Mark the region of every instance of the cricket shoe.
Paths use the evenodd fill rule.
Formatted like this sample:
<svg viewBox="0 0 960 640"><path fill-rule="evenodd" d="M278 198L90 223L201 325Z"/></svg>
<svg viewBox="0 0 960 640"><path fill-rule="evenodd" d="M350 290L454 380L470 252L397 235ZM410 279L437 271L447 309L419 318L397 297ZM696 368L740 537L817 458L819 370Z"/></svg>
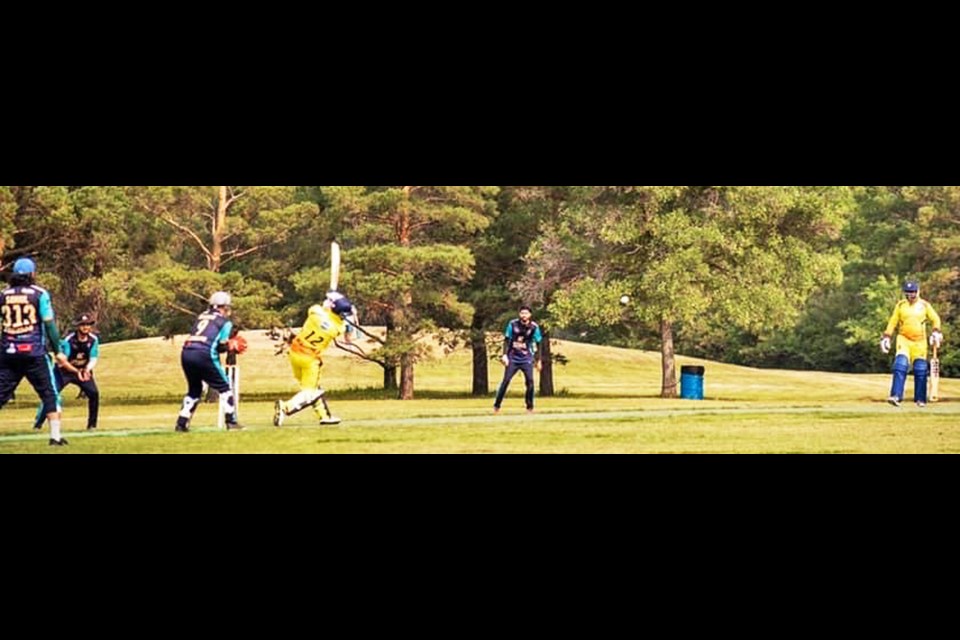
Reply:
<svg viewBox="0 0 960 640"><path fill-rule="evenodd" d="M887 399L888 403L895 407L899 407L901 402L899 398L895 396L892 396Z"/></svg>
<svg viewBox="0 0 960 640"><path fill-rule="evenodd" d="M48 444L50 446L60 446L69 445L68 441L64 438L57 440L50 438Z"/></svg>
<svg viewBox="0 0 960 640"><path fill-rule="evenodd" d="M226 430L241 430L245 427L236 421L226 421Z"/></svg>
<svg viewBox="0 0 960 640"><path fill-rule="evenodd" d="M926 406L926 402L922 401L917 401L916 404L916 406L920 408L924 408Z"/></svg>
<svg viewBox="0 0 960 640"><path fill-rule="evenodd" d="M187 420L181 417L179 417L176 424L175 429L176 432L182 432L184 433L189 432L189 428L187 424Z"/></svg>
<svg viewBox="0 0 960 640"><path fill-rule="evenodd" d="M273 425L276 427L282 426L284 419L285 415L285 408L283 400L277 400L274 407Z"/></svg>
<svg viewBox="0 0 960 640"><path fill-rule="evenodd" d="M43 430L42 429L44 424L43 422L39 422L41 423L34 424L33 429L37 431Z"/></svg>
<svg viewBox="0 0 960 640"><path fill-rule="evenodd" d="M329 416L320 420L320 425L333 425L341 423L341 418L334 416Z"/></svg>

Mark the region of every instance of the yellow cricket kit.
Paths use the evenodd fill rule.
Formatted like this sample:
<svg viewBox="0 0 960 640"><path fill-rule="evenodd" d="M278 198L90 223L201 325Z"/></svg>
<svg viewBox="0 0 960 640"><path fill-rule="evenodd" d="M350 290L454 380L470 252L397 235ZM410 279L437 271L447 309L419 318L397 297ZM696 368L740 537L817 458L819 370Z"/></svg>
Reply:
<svg viewBox="0 0 960 640"><path fill-rule="evenodd" d="M345 333L348 324L336 314L316 304L310 308L305 324L291 343L289 357L295 378L300 382L301 390L314 389L320 386L320 369L322 365L321 354L333 343L334 339Z"/></svg>
<svg viewBox="0 0 960 640"><path fill-rule="evenodd" d="M896 353L907 357L910 363L917 359L926 359L927 353L927 346L925 322L929 320L933 329L937 330L941 329L941 320L930 304L918 297L912 305L908 300L901 300L896 306L886 328L885 335L891 336L899 324L899 334L896 341Z"/></svg>
<svg viewBox="0 0 960 640"><path fill-rule="evenodd" d="M900 325L899 334L910 341L925 341L926 335L924 324L929 319L934 330L938 330L942 327L940 318L929 303L918 297L913 304L906 300L901 300L896 306L886 328L885 335L892 336L896 326Z"/></svg>
<svg viewBox="0 0 960 640"><path fill-rule="evenodd" d="M291 350L307 355L318 357L332 344L335 338L345 333L347 323L336 314L324 308L320 305L315 305L310 308L307 319L302 328L291 344Z"/></svg>

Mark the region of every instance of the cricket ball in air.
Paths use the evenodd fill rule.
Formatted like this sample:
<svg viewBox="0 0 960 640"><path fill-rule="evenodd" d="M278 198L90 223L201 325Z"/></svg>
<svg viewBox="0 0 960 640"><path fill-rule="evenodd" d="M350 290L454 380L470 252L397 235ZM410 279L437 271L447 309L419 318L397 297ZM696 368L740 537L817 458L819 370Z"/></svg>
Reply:
<svg viewBox="0 0 960 640"><path fill-rule="evenodd" d="M622 295L620 299L620 303L624 305L628 304L630 300L629 296L627 295Z"/></svg>

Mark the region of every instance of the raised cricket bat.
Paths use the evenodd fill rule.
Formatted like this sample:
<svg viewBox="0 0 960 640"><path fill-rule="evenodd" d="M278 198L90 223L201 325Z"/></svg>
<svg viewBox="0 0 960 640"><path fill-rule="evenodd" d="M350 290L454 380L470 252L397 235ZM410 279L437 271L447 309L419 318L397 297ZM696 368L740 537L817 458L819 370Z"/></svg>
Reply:
<svg viewBox="0 0 960 640"><path fill-rule="evenodd" d="M938 349L937 345L933 345L933 354L930 360L930 387L929 398L931 402L935 402L939 401L939 387L940 367L938 355Z"/></svg>
<svg viewBox="0 0 960 640"><path fill-rule="evenodd" d="M336 242L331 242L331 259L330 282L330 291L338 291L341 259L340 254L340 245Z"/></svg>

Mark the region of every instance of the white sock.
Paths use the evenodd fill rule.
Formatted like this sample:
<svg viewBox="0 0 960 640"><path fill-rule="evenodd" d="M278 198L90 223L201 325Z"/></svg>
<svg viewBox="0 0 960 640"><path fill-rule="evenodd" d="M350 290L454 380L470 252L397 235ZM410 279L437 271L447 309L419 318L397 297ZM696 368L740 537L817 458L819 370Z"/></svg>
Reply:
<svg viewBox="0 0 960 640"><path fill-rule="evenodd" d="M51 438L56 441L61 441L61 422L60 418L51 418L49 419L51 434Z"/></svg>

